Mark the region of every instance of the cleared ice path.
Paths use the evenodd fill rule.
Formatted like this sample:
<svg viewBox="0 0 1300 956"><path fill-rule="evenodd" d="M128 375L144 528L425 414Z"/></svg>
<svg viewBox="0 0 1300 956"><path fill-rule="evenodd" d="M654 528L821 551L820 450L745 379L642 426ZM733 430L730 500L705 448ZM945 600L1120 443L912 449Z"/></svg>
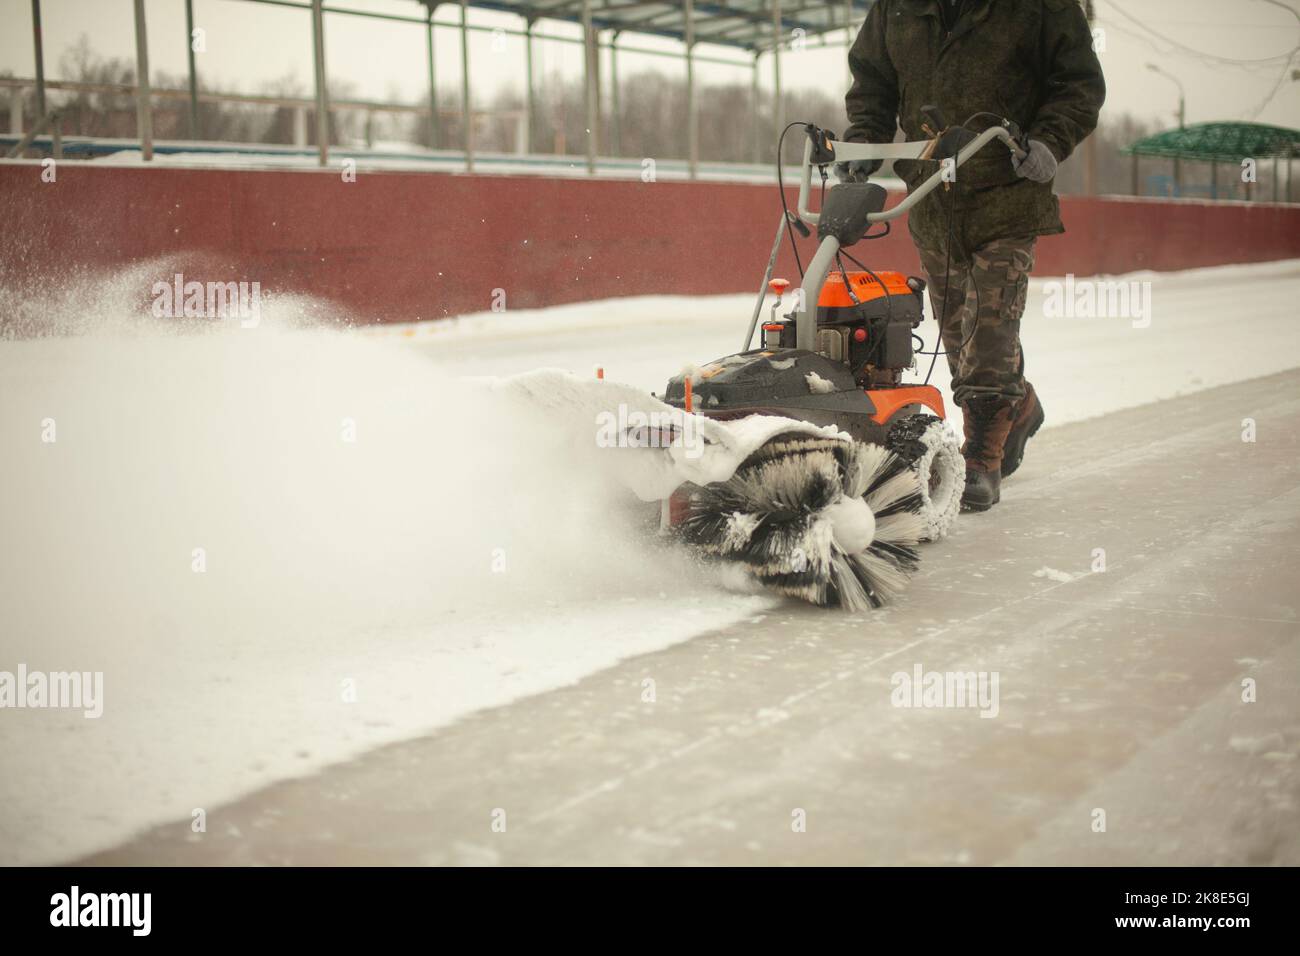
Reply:
<svg viewBox="0 0 1300 956"><path fill-rule="evenodd" d="M1300 562L1300 372L1288 372L1043 432L996 512L963 520L955 536L928 550L923 572L904 603L874 615L844 616L788 605L592 675L577 684L476 714L432 736L385 748L311 778L276 785L218 811L219 830L197 841L181 819L90 861L111 864L610 864L1003 864L1256 865L1300 863L1300 635L1295 571ZM897 706L900 687L917 674L984 674L996 692L958 706ZM1241 441L1242 418L1258 423L1258 442Z"/></svg>

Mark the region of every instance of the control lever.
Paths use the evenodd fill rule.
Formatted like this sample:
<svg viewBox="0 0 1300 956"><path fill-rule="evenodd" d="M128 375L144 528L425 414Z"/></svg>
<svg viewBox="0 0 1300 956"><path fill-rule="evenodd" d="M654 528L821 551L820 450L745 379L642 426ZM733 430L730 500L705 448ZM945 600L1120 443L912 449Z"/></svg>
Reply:
<svg viewBox="0 0 1300 956"><path fill-rule="evenodd" d="M934 141L923 158L938 160L955 158L960 150L976 138L977 134L964 127L949 127L945 116L939 107L933 104L922 106L921 111L926 120L922 126L923 130Z"/></svg>
<svg viewBox="0 0 1300 956"><path fill-rule="evenodd" d="M921 106L921 112L927 121L923 126L930 136L938 138L948 127L945 116L937 105L931 104Z"/></svg>
<svg viewBox="0 0 1300 956"><path fill-rule="evenodd" d="M1015 121L1004 118L1003 124L1010 134L1018 152L1016 154L1018 158L1022 158L1028 153L1029 147L1029 139L1027 134L1023 132L1019 126Z"/></svg>
<svg viewBox="0 0 1300 956"><path fill-rule="evenodd" d="M833 131L825 130L810 124L806 128L808 136L812 144L812 148L810 160L811 164L817 166L824 166L835 162L836 158L832 143L834 136Z"/></svg>

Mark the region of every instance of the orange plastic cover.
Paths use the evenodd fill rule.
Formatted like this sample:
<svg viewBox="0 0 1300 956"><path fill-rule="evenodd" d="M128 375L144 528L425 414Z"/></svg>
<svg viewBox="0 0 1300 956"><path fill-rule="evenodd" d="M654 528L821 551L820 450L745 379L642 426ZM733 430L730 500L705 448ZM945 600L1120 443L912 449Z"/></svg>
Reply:
<svg viewBox="0 0 1300 956"><path fill-rule="evenodd" d="M829 275L822 288L818 303L818 307L841 308L851 307L854 303L847 293L842 275L837 271ZM859 301L864 302L883 296L885 292L870 273L858 271L847 273L850 284ZM884 283L890 295L903 295L912 294L905 275L895 271L878 271L874 274Z"/></svg>
<svg viewBox="0 0 1300 956"><path fill-rule="evenodd" d="M946 419L943 400L939 390L933 386L920 385L866 391L877 408L871 419L878 424L885 424L900 409L908 405L920 404L929 408L941 419Z"/></svg>

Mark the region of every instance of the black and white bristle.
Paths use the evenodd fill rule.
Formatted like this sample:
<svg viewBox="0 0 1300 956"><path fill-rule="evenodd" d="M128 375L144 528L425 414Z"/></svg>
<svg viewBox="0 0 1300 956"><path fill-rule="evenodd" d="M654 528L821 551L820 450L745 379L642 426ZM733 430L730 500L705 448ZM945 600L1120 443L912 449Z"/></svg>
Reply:
<svg viewBox="0 0 1300 956"><path fill-rule="evenodd" d="M686 512L677 529L682 539L713 558L741 563L750 575L772 590L817 604L855 610L880 607L898 596L918 563L915 546L926 533L918 478L903 459L879 445L800 436L773 440L756 450L727 481L690 488Z"/></svg>

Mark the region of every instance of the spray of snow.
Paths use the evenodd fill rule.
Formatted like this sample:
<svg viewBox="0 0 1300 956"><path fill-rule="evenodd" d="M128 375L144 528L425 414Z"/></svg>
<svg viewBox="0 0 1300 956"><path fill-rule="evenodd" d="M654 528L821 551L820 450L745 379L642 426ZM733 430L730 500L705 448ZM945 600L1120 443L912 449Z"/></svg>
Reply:
<svg viewBox="0 0 1300 956"><path fill-rule="evenodd" d="M553 442L562 439L569 444L569 455L610 477L644 501L660 501L683 483L707 484L729 479L742 462L757 448L778 435L815 437L851 441L851 437L833 426L818 426L784 417L755 415L735 420L717 420L683 412L630 385L581 377L560 369L540 369L494 382L494 394L512 397L514 406L531 409L548 420L547 432ZM596 424L617 409L673 422L685 437L668 448L631 447L597 448L591 437Z"/></svg>
<svg viewBox="0 0 1300 956"><path fill-rule="evenodd" d="M754 514L746 514L738 512L728 517L722 545L725 549L739 550L747 545L760 522L761 516Z"/></svg>
<svg viewBox="0 0 1300 956"><path fill-rule="evenodd" d="M654 650L767 607L767 598L719 598L707 575L645 533L657 517L598 467L589 417L583 454L557 435L557 408L534 408L505 392L463 382L398 344L300 325L312 303L288 298L264 306L261 326L140 319L142 272L24 305L25 332L49 335L0 342L0 542L0 670L89 671L104 674L104 714L96 721L66 710L5 710L0 729L0 864L52 862L116 842L143 826L188 816L265 784L437 726L469 711L567 683L629 655ZM582 435L571 421L558 432Z"/></svg>

